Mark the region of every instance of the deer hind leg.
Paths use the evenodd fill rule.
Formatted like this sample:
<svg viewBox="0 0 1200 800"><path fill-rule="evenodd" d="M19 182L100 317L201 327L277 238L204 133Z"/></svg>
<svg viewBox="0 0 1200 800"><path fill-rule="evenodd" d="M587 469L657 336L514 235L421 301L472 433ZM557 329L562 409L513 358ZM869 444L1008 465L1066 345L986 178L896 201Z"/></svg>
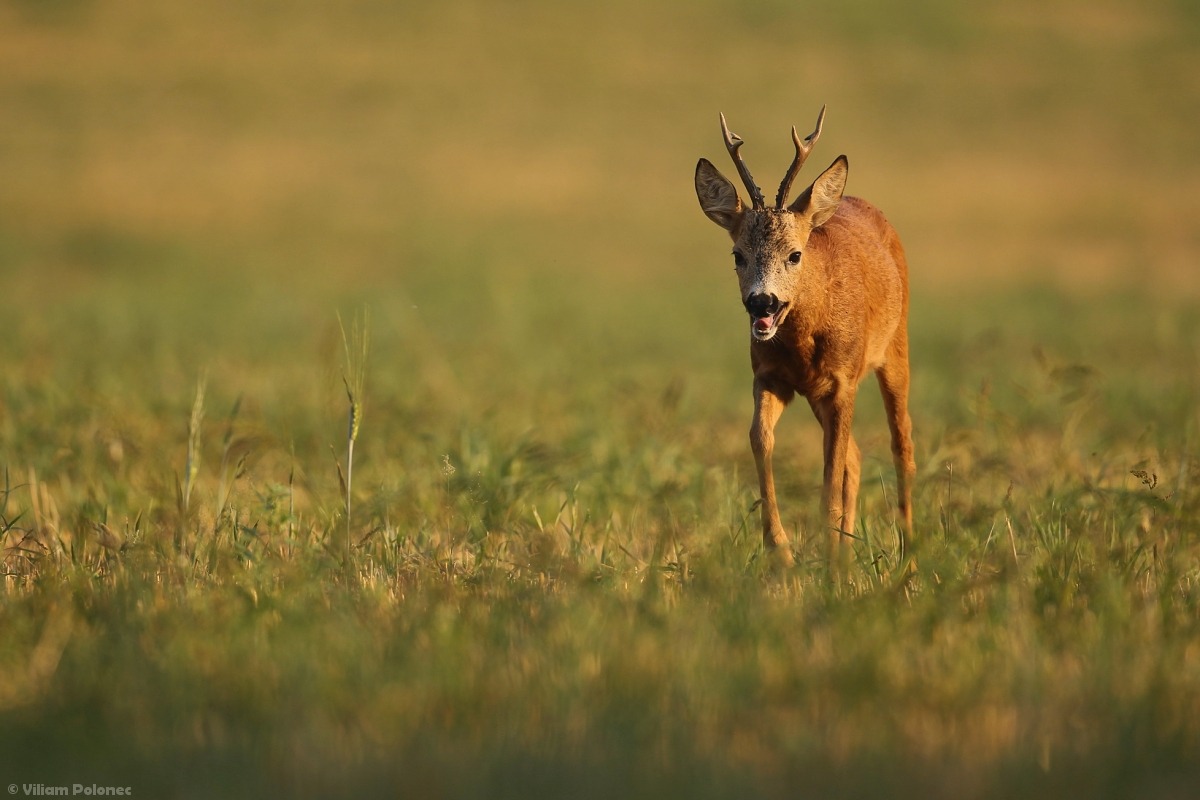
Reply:
<svg viewBox="0 0 1200 800"><path fill-rule="evenodd" d="M911 492L916 469L911 435L912 425L908 410L909 370L906 336L901 328L887 362L876 371L891 434L891 446L897 479L897 501L901 522L900 555L902 559L912 539L913 531Z"/></svg>
<svg viewBox="0 0 1200 800"><path fill-rule="evenodd" d="M794 562L787 537L780 520L774 482L772 460L775 439L774 430L790 396L774 392L756 379L754 386L755 411L750 431L750 441L759 480L762 524L764 543L768 550L773 551L782 564L789 566Z"/></svg>

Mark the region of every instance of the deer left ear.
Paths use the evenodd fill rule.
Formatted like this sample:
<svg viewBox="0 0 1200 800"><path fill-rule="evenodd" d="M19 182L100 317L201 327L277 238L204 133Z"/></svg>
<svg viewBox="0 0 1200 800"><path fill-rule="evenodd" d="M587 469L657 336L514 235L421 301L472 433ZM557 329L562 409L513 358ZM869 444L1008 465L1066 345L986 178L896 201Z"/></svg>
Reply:
<svg viewBox="0 0 1200 800"><path fill-rule="evenodd" d="M809 218L812 230L818 228L830 219L836 211L841 200L848 176L848 158L842 154L788 207L793 213Z"/></svg>

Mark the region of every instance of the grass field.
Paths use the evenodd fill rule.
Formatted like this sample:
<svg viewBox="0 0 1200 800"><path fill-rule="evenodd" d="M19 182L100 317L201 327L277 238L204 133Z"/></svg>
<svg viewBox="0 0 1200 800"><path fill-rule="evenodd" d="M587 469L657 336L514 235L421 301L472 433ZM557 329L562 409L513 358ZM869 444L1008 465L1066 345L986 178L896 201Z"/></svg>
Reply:
<svg viewBox="0 0 1200 800"><path fill-rule="evenodd" d="M0 621L0 785L23 797L35 786L129 786L134 797L591 797L1188 798L1200 787L1200 457L1200 13L1186 2L999 2L985 9L937 0L898 5L858 0L807 10L794 3L508 3L174 3L0 0L0 534L5 578ZM691 183L698 156L725 164L715 115L726 112L760 181L773 182L790 160L789 125L807 129L822 102L830 107L814 166L850 154L850 191L882 206L905 240L911 267L918 574L906 583L897 576L890 455L877 390L864 385L855 425L865 462L854 563L846 584L830 586L819 559L820 430L803 407L784 415L778 460L784 521L799 544L795 570L771 570L757 534L746 331L723 236L699 213ZM346 380L362 378L351 471Z"/></svg>

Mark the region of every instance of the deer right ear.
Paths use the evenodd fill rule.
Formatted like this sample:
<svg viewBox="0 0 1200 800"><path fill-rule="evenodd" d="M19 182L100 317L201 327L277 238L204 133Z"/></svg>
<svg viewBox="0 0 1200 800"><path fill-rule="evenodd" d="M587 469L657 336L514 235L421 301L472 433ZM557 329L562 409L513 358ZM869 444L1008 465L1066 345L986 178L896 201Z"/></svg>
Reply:
<svg viewBox="0 0 1200 800"><path fill-rule="evenodd" d="M708 218L726 230L732 232L740 217L743 207L735 187L707 159L701 158L697 165L695 175L695 187L702 210Z"/></svg>

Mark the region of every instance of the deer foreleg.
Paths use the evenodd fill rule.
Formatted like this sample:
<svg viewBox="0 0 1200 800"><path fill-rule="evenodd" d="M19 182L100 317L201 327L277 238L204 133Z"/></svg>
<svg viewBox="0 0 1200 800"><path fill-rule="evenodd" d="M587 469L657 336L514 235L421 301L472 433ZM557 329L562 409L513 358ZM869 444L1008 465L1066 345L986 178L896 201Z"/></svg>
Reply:
<svg viewBox="0 0 1200 800"><path fill-rule="evenodd" d="M861 452L852 435L848 439L842 494L843 530L848 533L853 534L855 530L857 502L861 473Z"/></svg>
<svg viewBox="0 0 1200 800"><path fill-rule="evenodd" d="M853 393L839 390L832 395L812 403L813 409L823 428L824 450L824 469L822 499L822 514L827 524L830 566L836 571L842 570L846 549L843 540L846 533L852 533L859 478L859 452L851 437L853 413Z"/></svg>
<svg viewBox="0 0 1200 800"><path fill-rule="evenodd" d="M750 431L750 441L755 460L759 482L763 536L765 546L777 554L780 561L786 565L792 565L793 559L787 538L780 520L773 476L772 459L775 439L774 430L788 399L768 388L756 379L754 386L754 415Z"/></svg>

